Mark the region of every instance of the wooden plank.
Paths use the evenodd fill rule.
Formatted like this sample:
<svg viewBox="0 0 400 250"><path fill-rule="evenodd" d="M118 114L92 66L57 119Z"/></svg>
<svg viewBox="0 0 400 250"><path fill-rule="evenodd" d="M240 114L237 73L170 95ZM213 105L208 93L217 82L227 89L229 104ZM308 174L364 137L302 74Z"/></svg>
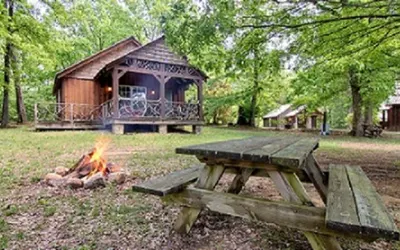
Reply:
<svg viewBox="0 0 400 250"><path fill-rule="evenodd" d="M287 201L292 202L297 204L301 204L300 200L294 192L289 184L283 176L282 176L281 172L275 171L268 171L268 173L271 179L274 183L283 198Z"/></svg>
<svg viewBox="0 0 400 250"><path fill-rule="evenodd" d="M236 175L233 181L228 189L228 193L239 194L242 189L252 174L255 170L256 169L241 169L240 173L236 174Z"/></svg>
<svg viewBox="0 0 400 250"><path fill-rule="evenodd" d="M304 138L290 145L275 153L271 157L271 163L282 166L294 168L298 168L302 166L309 154L310 154L318 147L318 143L319 139L317 138Z"/></svg>
<svg viewBox="0 0 400 250"><path fill-rule="evenodd" d="M327 200L327 204L326 223L327 227L332 229L350 232L359 233L361 232L361 230L355 202L350 184L347 175L346 167L344 166L330 165L329 168L330 175L329 180L329 191Z"/></svg>
<svg viewBox="0 0 400 250"><path fill-rule="evenodd" d="M379 195L371 182L360 167L355 167L347 166L346 168L349 180L354 196L359 219L362 229L362 233L364 234L398 240L400 239L400 235L391 215L387 210Z"/></svg>
<svg viewBox="0 0 400 250"><path fill-rule="evenodd" d="M140 183L133 186L133 191L151 194L155 195L162 196L173 193L182 191L187 185L197 180L200 174L199 170L204 166L202 165L196 165L196 166L171 173L165 176Z"/></svg>
<svg viewBox="0 0 400 250"><path fill-rule="evenodd" d="M223 174L225 169L222 165L212 166L206 165L202 170L196 186L198 188L213 190L217 184L219 180ZM174 228L177 232L182 233L187 233L189 232L201 211L202 210L198 208L188 207L183 207L175 222Z"/></svg>
<svg viewBox="0 0 400 250"><path fill-rule="evenodd" d="M306 205L313 206L311 200L308 196L302 184L298 178L295 173L289 173L277 172L275 177L271 177L278 189L281 194L286 200L296 204L302 204ZM304 234L308 240L311 245L312 249L317 250L340 250L341 248L339 244L334 237L327 236L321 235L311 231L303 231ZM279 175L279 178L276 176Z"/></svg>
<svg viewBox="0 0 400 250"><path fill-rule="evenodd" d="M268 162L271 155L299 140L298 138L290 137L253 137L244 139L210 143L185 147L177 148L175 153L183 154L187 154L201 156L205 157L233 159L234 160L245 160L257 162Z"/></svg>
<svg viewBox="0 0 400 250"><path fill-rule="evenodd" d="M310 154L307 158L305 163L303 169L310 180L311 180L319 194L321 198L324 202L326 204L328 188L328 179L326 173L323 172L312 154Z"/></svg>
<svg viewBox="0 0 400 250"><path fill-rule="evenodd" d="M299 230L313 232L325 235L353 237L359 238L363 235L355 234L350 234L343 232L328 229L325 224L325 208L310 207L283 202L269 201L264 199L247 197L227 193L223 193L207 190L191 187L187 187L184 191L164 197L164 201L171 202L186 206L191 206L195 208L202 209L206 208L212 211L248 219L266 222L297 229Z"/></svg>

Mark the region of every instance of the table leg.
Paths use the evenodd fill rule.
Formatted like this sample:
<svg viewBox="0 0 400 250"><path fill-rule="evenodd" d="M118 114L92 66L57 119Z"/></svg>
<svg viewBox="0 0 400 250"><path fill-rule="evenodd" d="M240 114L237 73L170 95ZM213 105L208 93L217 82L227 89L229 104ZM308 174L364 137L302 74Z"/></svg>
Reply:
<svg viewBox="0 0 400 250"><path fill-rule="evenodd" d="M311 154L307 157L306 162L304 168L303 168L306 173L316 188L322 200L326 203L328 187L328 179L325 175L320 168L320 167L312 154Z"/></svg>
<svg viewBox="0 0 400 250"><path fill-rule="evenodd" d="M212 166L208 165L205 165L195 186L195 187L209 190L213 190L217 184L223 174L225 167L221 165ZM201 211L201 209L189 207L183 207L181 211L176 220L174 227L177 232L184 233L188 233L196 220Z"/></svg>
<svg viewBox="0 0 400 250"><path fill-rule="evenodd" d="M269 175L275 184L277 188L285 200L295 203L304 204L304 205L313 206L312 202L302 184L295 173L286 173L275 171L269 171ZM340 250L341 248L339 244L335 238L331 236L326 236L311 232L304 232L304 234L310 243L314 250Z"/></svg>
<svg viewBox="0 0 400 250"><path fill-rule="evenodd" d="M236 175L233 181L228 189L228 193L239 194L242 189L249 178L252 174L254 170L255 169L248 168L244 168L240 170L242 171Z"/></svg>

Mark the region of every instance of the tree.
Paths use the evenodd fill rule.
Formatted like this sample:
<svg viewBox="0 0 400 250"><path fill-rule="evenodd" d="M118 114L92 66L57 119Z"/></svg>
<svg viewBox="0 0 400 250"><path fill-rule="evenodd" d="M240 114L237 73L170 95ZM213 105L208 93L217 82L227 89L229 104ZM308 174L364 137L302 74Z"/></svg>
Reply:
<svg viewBox="0 0 400 250"><path fill-rule="evenodd" d="M12 24L14 13L14 0L4 0L4 9L6 13L6 26L7 34L5 43L4 66L4 78L3 93L2 116L1 123L1 127L7 127L9 123L9 93L11 73L12 44L11 40L12 30Z"/></svg>
<svg viewBox="0 0 400 250"><path fill-rule="evenodd" d="M178 51L187 55L192 63L206 70L211 77L223 76L233 84L232 88L238 93L248 93L249 97L242 98L239 104L239 114L238 124L257 126L256 119L260 112L260 95L265 89L279 74L281 67L280 57L282 53L273 46L268 36L261 30L251 30L239 31L232 26L232 21L238 15L243 16L262 11L252 6L245 6L249 8L235 8L235 3L231 2L213 1L202 2L203 5L182 1L173 6L171 13L166 18L164 26L169 43Z"/></svg>

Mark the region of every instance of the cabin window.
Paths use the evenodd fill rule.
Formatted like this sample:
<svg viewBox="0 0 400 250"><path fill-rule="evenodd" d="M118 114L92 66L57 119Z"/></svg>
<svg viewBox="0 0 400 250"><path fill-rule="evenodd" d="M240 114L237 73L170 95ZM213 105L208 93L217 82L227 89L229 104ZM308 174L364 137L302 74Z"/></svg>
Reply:
<svg viewBox="0 0 400 250"><path fill-rule="evenodd" d="M119 88L119 96L123 98L131 98L135 96L136 94L141 93L143 93L146 97L147 93L147 88L142 86L123 86L122 84Z"/></svg>

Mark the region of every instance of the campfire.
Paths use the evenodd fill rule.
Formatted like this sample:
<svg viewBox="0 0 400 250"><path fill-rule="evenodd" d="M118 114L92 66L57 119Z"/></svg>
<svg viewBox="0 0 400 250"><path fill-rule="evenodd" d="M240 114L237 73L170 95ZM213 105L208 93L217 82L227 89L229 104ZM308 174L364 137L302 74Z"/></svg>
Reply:
<svg viewBox="0 0 400 250"><path fill-rule="evenodd" d="M43 181L48 185L55 187L67 187L75 189L80 188L84 188L91 189L105 186L109 183L121 184L125 181L126 173L117 165L111 162L107 162L105 151L110 141L105 139L100 139L96 144L94 149L87 154L82 156L71 168L57 167L54 173L47 174Z"/></svg>

